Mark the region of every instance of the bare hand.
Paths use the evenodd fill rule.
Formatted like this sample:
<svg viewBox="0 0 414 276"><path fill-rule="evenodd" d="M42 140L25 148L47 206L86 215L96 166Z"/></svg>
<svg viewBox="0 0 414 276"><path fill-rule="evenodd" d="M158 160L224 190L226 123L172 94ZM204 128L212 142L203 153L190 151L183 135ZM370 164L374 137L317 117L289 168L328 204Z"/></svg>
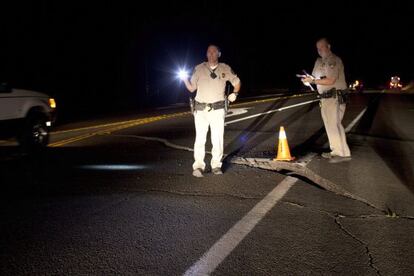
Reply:
<svg viewBox="0 0 414 276"><path fill-rule="evenodd" d="M313 78L309 77L306 77L301 79L303 83L312 83L313 82Z"/></svg>
<svg viewBox="0 0 414 276"><path fill-rule="evenodd" d="M234 102L237 98L237 94L236 93L232 93L228 96L228 100L231 102Z"/></svg>

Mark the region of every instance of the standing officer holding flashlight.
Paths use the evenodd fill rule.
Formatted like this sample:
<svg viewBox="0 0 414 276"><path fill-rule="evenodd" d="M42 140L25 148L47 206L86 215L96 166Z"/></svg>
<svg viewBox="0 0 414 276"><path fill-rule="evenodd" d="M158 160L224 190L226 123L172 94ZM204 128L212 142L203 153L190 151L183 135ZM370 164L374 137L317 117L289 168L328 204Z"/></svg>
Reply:
<svg viewBox="0 0 414 276"><path fill-rule="evenodd" d="M186 88L191 92L197 91L194 107L194 114L196 134L194 150L193 176L198 177L202 177L206 166L204 161L205 153L205 146L208 130L211 129L212 156L211 163L212 173L217 175L222 174L221 165L222 167L224 127L225 113L225 92L226 82L229 81L234 88L233 92L228 96L228 100L233 103L236 99L240 88L240 80L228 65L217 62L221 54L219 47L215 45L209 45L207 49L207 61L196 66L190 80L183 78Z"/></svg>

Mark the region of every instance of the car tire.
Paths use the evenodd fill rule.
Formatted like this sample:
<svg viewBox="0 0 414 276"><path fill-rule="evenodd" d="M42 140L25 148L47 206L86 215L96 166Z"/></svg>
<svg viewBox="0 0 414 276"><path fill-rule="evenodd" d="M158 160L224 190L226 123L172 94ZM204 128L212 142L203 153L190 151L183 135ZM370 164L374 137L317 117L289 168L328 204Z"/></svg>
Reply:
<svg viewBox="0 0 414 276"><path fill-rule="evenodd" d="M30 151L35 150L39 150L44 148L48 145L49 141L49 134L50 130L46 123L48 119L43 115L38 114L34 114L28 116L25 120L24 125L23 123L23 128L18 138L19 143L24 150L28 150Z"/></svg>

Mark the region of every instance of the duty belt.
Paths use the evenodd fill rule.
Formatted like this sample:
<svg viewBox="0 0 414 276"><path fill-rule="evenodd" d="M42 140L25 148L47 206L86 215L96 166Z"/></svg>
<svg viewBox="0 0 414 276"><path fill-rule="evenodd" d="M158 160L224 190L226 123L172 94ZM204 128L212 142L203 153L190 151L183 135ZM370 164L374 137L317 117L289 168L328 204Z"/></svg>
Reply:
<svg viewBox="0 0 414 276"><path fill-rule="evenodd" d="M329 98L336 97L336 91L331 89L332 90L329 90L319 94L319 97L325 99L325 98Z"/></svg>
<svg viewBox="0 0 414 276"><path fill-rule="evenodd" d="M202 103L195 101L195 110L200 111L206 110L209 111L213 110L224 109L225 107L225 101L220 101L212 103Z"/></svg>
<svg viewBox="0 0 414 276"><path fill-rule="evenodd" d="M334 88L331 89L320 94L319 94L318 98L324 99L331 98L337 98L339 103L340 104L344 104L349 103L350 99L349 98L349 91L346 89L342 90L338 90Z"/></svg>

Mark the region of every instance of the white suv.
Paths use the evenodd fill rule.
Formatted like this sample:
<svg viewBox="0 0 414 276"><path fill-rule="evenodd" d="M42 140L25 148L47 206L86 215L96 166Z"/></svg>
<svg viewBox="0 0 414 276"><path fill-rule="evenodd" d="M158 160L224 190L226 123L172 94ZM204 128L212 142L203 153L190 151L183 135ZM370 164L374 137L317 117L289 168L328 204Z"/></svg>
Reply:
<svg viewBox="0 0 414 276"><path fill-rule="evenodd" d="M47 146L49 139L49 132L52 124L55 120L56 101L45 94L32 91L17 89L13 89L4 83L0 85L0 139L7 139L16 137L20 145L27 149L38 149Z"/></svg>

